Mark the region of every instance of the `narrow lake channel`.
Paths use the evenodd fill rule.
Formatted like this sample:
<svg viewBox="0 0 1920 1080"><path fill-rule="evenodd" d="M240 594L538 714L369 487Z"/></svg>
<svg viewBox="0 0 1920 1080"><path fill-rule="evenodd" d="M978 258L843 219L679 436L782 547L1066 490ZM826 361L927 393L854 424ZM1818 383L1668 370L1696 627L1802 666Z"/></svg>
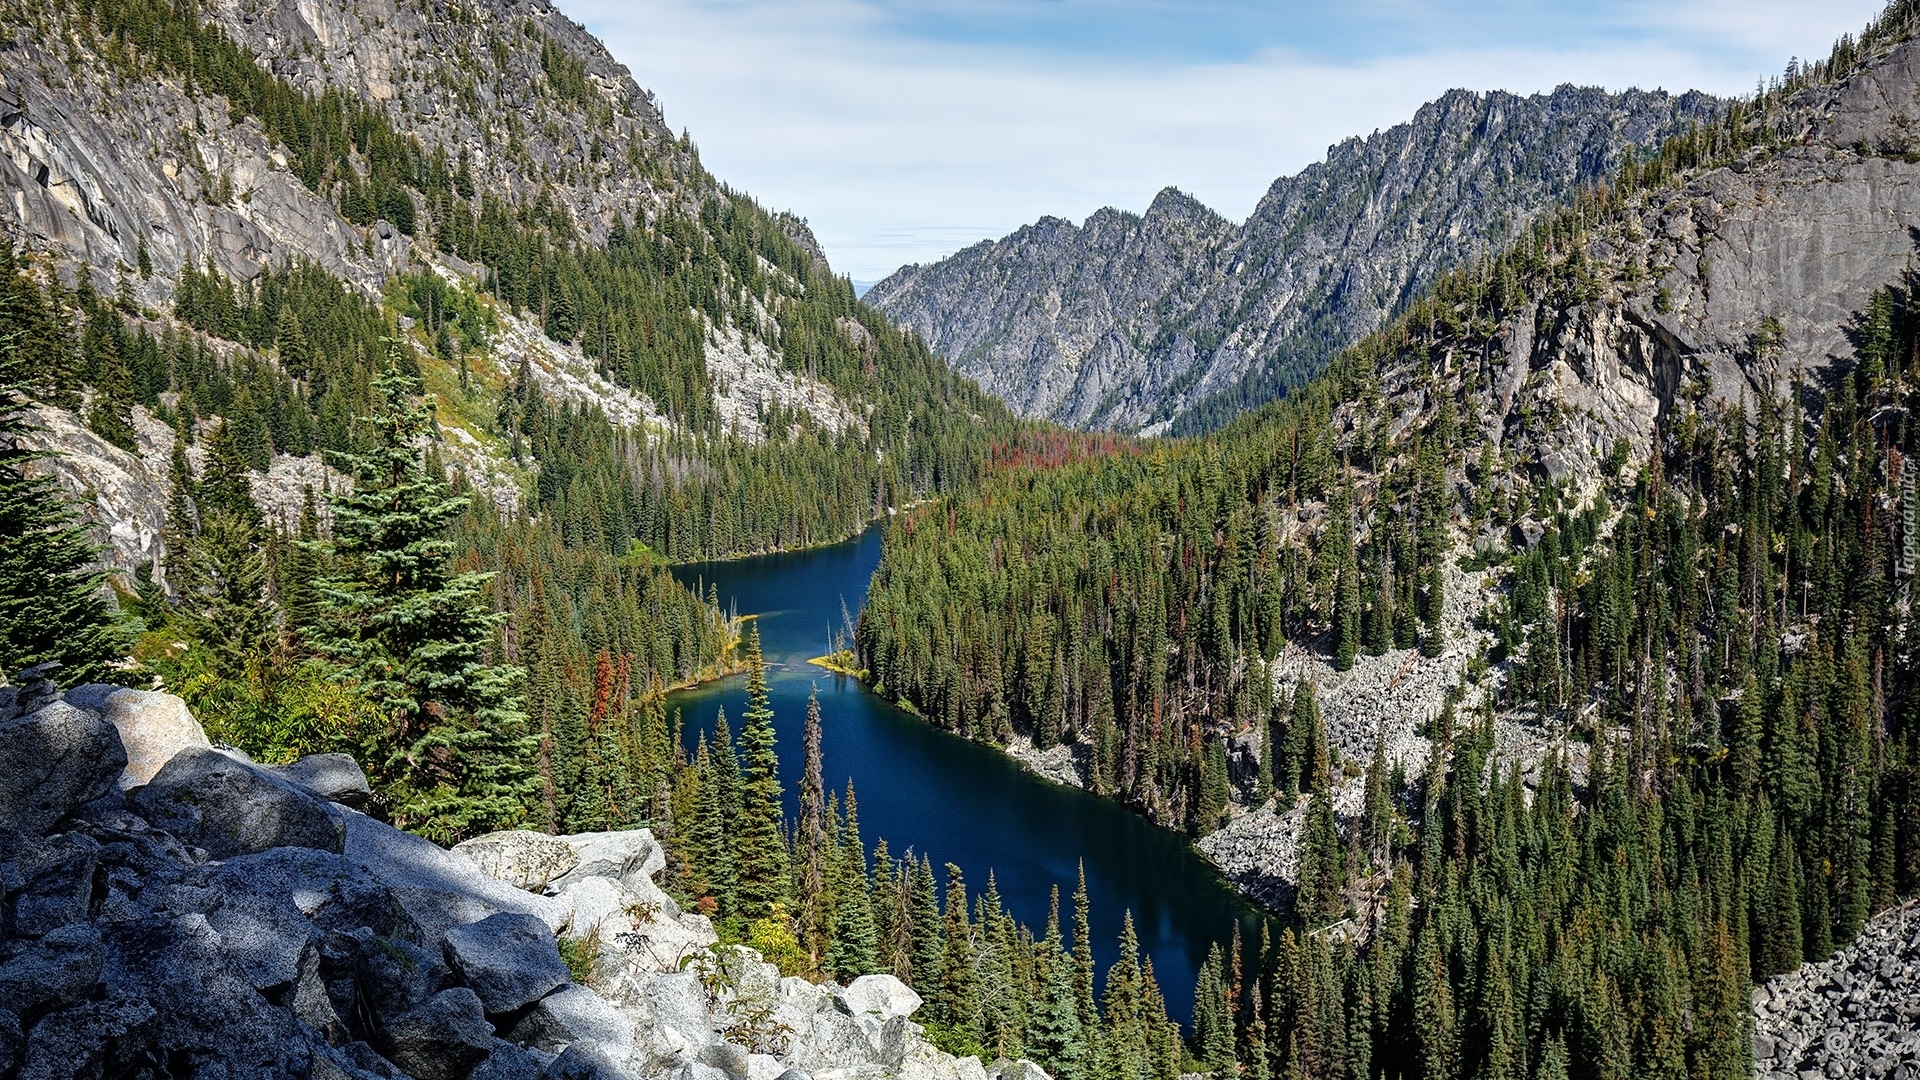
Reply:
<svg viewBox="0 0 1920 1080"><path fill-rule="evenodd" d="M884 701L853 680L806 663L825 652L845 608L857 614L881 551L882 530L875 526L856 539L826 548L675 568L675 576L704 592L714 584L722 608L758 616L789 812L795 815L806 699L817 685L823 714L823 757L827 787L842 791L850 779L856 789L863 833L869 846L884 837L896 856L908 848L930 857L942 882L946 862L961 866L971 895L985 889L990 871L1010 912L1038 933L1044 929L1051 888L1060 887L1065 929L1071 930L1071 898L1078 867L1084 864L1091 903L1095 953L1102 971L1115 957L1123 914L1131 910L1143 950L1152 959L1173 1019L1190 1024L1194 978L1211 943L1228 939L1237 920L1250 943L1258 940L1260 917L1177 833L1154 826L1116 804L1037 777L997 750L947 734ZM670 695L666 708L683 712L689 746L700 731L711 733L717 709L724 707L737 737L745 702L745 679L737 677Z"/></svg>

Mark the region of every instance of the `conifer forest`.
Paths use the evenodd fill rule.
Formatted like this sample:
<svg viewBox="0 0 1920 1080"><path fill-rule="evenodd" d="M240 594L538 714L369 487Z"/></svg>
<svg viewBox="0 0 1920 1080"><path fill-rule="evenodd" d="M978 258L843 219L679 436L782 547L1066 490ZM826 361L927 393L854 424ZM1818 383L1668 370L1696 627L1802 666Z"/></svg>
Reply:
<svg viewBox="0 0 1920 1080"><path fill-rule="evenodd" d="M1848 121L1920 77L1920 3L1896 0L1865 28L1585 185L1406 300L1355 344L1238 382L1249 397L1212 397L1205 430L1170 437L1077 431L1018 416L856 295L806 229L709 175L694 147L579 27L523 4L388 4L441 46L391 97L355 93L304 51L270 63L249 30L196 0L0 1L0 55L26 56L61 93L138 93L211 151L166 174L214 227L283 197L318 224L302 246L263 228L226 247L111 223L111 169L56 229L0 198L0 671L177 694L213 743L267 766L345 753L366 773L366 814L446 848L508 829L556 836L646 829L665 856L657 884L714 936L815 985L888 974L919 996L913 1021L937 1050L988 1067L1024 1059L1055 1080L1735 1080L1756 1075L1755 987L1831 958L1920 891L1920 658L1914 650L1920 287L1912 262L1799 310L1753 299L1778 253L1716 263L1709 245L1764 232L1803 167L1832 189L1883 184L1859 219L1920 221L1910 120ZM922 724L1005 752L1190 840L1264 911L1201 948L1190 1017L1170 1001L1132 911L1101 941L1084 869L1023 922L996 877L888 840L834 773L831 700L776 717L757 618L689 580L688 567L838 543L879 528L879 562L815 661ZM728 678L744 684L745 710L702 729L669 696ZM18 98L27 65L0 73L0 148L47 115ZM1253 834L1285 836L1250 869L1219 852ZM1726 309L1741 313L1733 345L1687 344Z"/></svg>

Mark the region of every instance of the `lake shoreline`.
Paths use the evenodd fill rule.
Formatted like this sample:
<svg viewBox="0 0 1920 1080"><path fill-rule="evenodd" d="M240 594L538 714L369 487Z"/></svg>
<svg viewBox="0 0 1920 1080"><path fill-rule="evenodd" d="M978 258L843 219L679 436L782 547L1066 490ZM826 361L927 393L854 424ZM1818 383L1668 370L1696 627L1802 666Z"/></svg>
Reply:
<svg viewBox="0 0 1920 1080"><path fill-rule="evenodd" d="M1083 872L1091 901L1093 948L1102 965L1116 959L1121 923L1131 913L1142 953L1153 957L1173 1019L1188 1021L1194 980L1210 949L1235 935L1254 942L1270 915L1254 904L1183 834L1150 821L1118 801L1089 792L1091 753L1087 748L1056 747L1027 753L949 732L872 684L879 679L843 646L844 609L858 610L884 547L884 531L870 528L859 539L819 549L676 567L672 572L688 585L699 577L703 594L714 588L723 611L753 613L768 671L768 689L788 813L795 814L805 714L816 699L823 719L824 781L843 800L856 788L862 835L869 842L885 839L896 856L906 850L963 870L970 893L994 880L1011 916L1034 928L1045 925L1050 893L1070 894ZM746 703L744 682L708 668L693 685L675 691L664 707L682 716L681 745L690 754L704 737L711 747L718 716L737 729Z"/></svg>

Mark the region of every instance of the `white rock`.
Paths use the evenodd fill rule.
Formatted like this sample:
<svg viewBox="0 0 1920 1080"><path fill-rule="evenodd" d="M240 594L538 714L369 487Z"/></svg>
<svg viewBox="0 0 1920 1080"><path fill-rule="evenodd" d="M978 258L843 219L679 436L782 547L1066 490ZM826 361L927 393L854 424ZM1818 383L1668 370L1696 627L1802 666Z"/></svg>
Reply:
<svg viewBox="0 0 1920 1080"><path fill-rule="evenodd" d="M572 846L559 839L546 834L522 830L503 830L471 839L455 846L452 850L468 858L486 874L521 889L537 893L544 892L550 882L574 869L580 861Z"/></svg>
<svg viewBox="0 0 1920 1080"><path fill-rule="evenodd" d="M179 752L190 747L209 748L211 744L204 730L181 698L169 693L119 689L100 701L100 716L117 729L127 752L128 763L119 780L119 786L122 791L147 784L159 770Z"/></svg>
<svg viewBox="0 0 1920 1080"><path fill-rule="evenodd" d="M556 933L565 925L565 910L553 899L533 895L486 875L469 860L414 834L406 833L357 812L347 810L346 856L370 871L393 891L405 912L418 924L425 941L435 944L448 928L478 921L500 911L519 912L537 916Z"/></svg>
<svg viewBox="0 0 1920 1080"><path fill-rule="evenodd" d="M647 983L644 1002L661 1050L687 1055L718 1038L712 1027L705 991L695 973L690 970L658 974Z"/></svg>
<svg viewBox="0 0 1920 1080"><path fill-rule="evenodd" d="M631 1055L636 1045L633 1022L612 1005L584 986L568 985L539 1000L511 1031L512 1040L541 1050L558 1053L574 1042L591 1039L613 1056L624 1059Z"/></svg>
<svg viewBox="0 0 1920 1080"><path fill-rule="evenodd" d="M604 935L629 929L633 923L632 911L639 899L616 880L598 877L574 881L552 897L566 913L565 930L573 937L583 936L598 928Z"/></svg>
<svg viewBox="0 0 1920 1080"><path fill-rule="evenodd" d="M577 864L550 880L549 889L558 891L577 881L588 878L612 878L642 897L658 889L652 879L665 868L665 855L649 829L577 834L553 838L565 844L575 853ZM671 913L679 914L676 906Z"/></svg>
<svg viewBox="0 0 1920 1080"><path fill-rule="evenodd" d="M920 995L892 974L872 974L855 978L844 991L844 999L853 1016L873 1015L883 1022L896 1016L909 1017L924 1003Z"/></svg>

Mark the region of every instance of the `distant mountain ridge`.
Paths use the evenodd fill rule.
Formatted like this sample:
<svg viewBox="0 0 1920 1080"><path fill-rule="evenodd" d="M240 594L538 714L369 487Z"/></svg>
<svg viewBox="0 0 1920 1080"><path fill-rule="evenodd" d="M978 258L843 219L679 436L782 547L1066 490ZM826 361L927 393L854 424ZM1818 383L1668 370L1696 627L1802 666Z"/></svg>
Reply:
<svg viewBox="0 0 1920 1080"><path fill-rule="evenodd" d="M1054 216L931 264L904 267L872 287L864 299L901 324L917 330L955 367L1023 413L1085 428L1156 432L1205 430L1244 408L1272 398L1316 373L1337 350L1375 328L1444 270L1508 240L1534 215L1580 185L1607 176L1629 148L1650 143L1715 114L1722 103L1703 92L1622 91L1564 85L1547 95L1453 90L1422 107L1408 123L1330 147L1326 160L1275 181L1245 224L1236 225L1178 189L1164 189L1143 215L1104 208L1078 226Z"/></svg>

